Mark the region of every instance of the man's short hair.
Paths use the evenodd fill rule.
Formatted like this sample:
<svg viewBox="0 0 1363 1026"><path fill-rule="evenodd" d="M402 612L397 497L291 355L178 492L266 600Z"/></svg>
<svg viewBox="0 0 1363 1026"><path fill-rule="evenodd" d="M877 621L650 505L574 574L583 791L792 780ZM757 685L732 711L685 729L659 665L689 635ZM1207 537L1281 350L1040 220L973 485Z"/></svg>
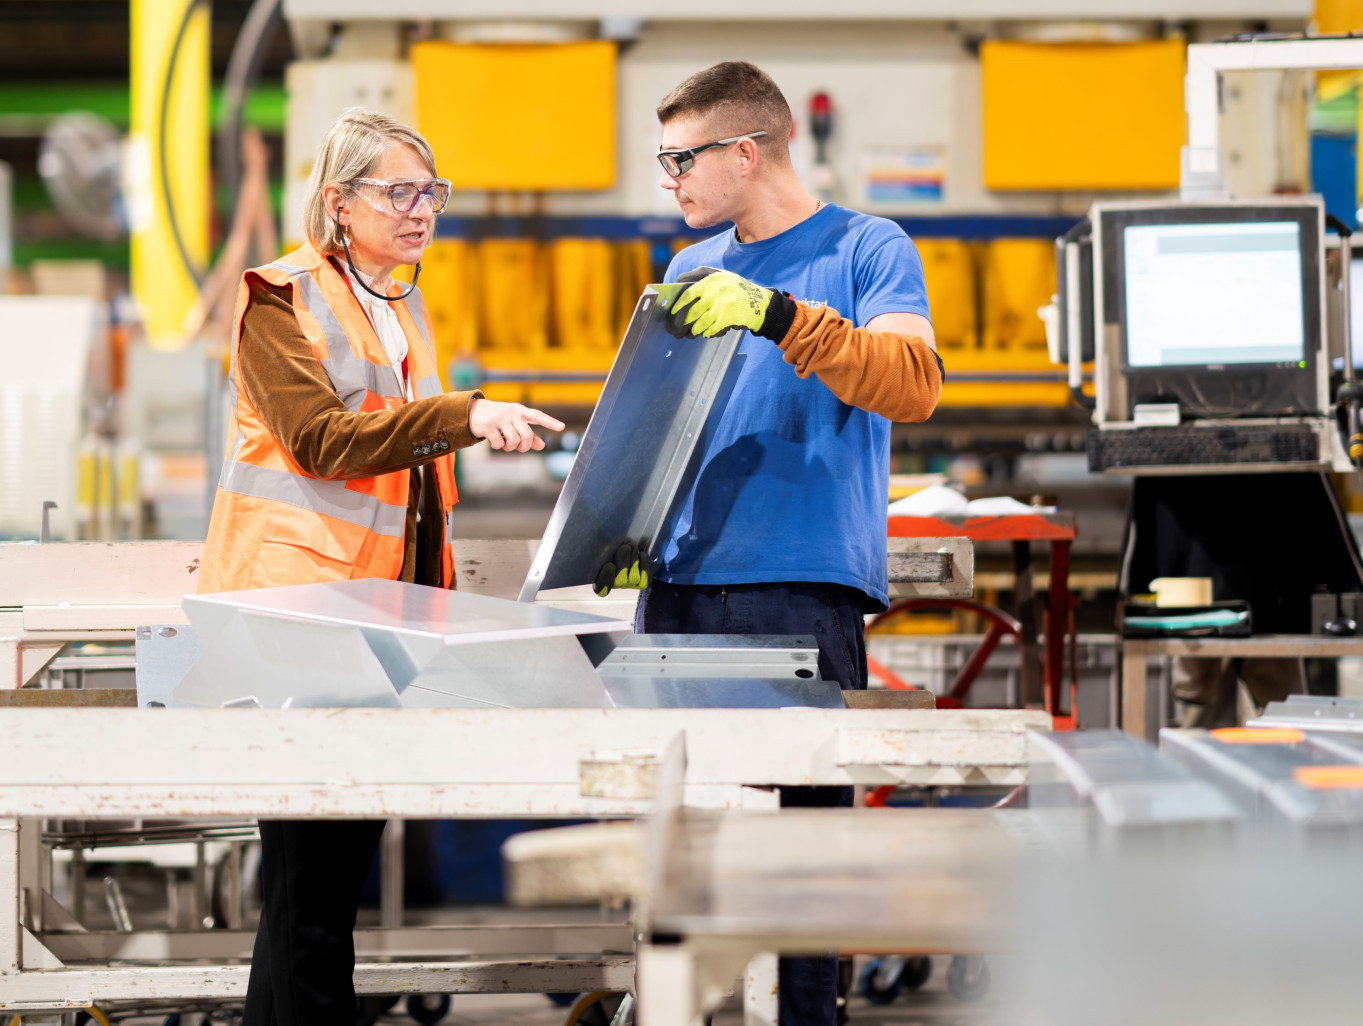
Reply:
<svg viewBox="0 0 1363 1026"><path fill-rule="evenodd" d="M709 121L719 139L764 130L767 135L754 141L773 156L787 154L792 118L790 107L774 80L757 66L745 61L726 61L691 75L663 98L656 111L660 123L664 125L678 118L697 117Z"/></svg>

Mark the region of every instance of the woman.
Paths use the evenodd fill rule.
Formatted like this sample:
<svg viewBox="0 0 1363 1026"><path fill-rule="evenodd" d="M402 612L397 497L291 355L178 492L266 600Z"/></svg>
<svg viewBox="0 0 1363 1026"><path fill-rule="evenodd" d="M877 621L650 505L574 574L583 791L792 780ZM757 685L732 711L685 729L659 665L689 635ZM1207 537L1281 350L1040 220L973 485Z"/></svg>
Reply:
<svg viewBox="0 0 1363 1026"><path fill-rule="evenodd" d="M390 277L397 266L419 264L451 187L436 175L430 146L417 132L389 117L356 109L341 115L322 143L307 189L304 246L274 263L246 272L239 289L233 344L234 428L214 505L200 572L199 592L377 577L453 588L454 566L450 548L454 451L485 438L493 448L525 451L545 446L532 428L564 429L562 423L534 409L484 399L479 391L442 393L433 346L431 322L416 286L401 286ZM261 822L263 904L246 1003L246 1026L342 1026L356 1022L353 935L359 896L382 831L383 822Z"/></svg>

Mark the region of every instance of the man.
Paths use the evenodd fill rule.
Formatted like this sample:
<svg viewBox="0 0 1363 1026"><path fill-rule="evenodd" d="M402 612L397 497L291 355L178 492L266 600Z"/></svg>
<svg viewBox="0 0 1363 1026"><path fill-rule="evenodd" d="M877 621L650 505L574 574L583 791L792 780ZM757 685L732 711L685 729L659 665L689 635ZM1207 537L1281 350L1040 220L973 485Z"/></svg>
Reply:
<svg viewBox="0 0 1363 1026"><path fill-rule="evenodd" d="M701 229L733 221L733 228L685 249L673 259L665 280L701 278L671 301L670 321L678 335L711 338L736 325L748 329L735 359L741 363L730 400L701 440L698 473L662 534L658 564L640 603L635 629L646 632L813 635L819 642L821 676L851 690L866 687L865 612L883 610L889 601L886 551L890 421L924 421L935 407L942 383L919 258L911 241L895 223L815 200L800 182L789 159L792 112L774 81L751 63L726 61L688 78L660 103L662 187L673 192L689 226ZM782 1026L835 1022L837 959L831 957L784 959L779 970ZM783 789L783 805L851 804L850 789Z"/></svg>

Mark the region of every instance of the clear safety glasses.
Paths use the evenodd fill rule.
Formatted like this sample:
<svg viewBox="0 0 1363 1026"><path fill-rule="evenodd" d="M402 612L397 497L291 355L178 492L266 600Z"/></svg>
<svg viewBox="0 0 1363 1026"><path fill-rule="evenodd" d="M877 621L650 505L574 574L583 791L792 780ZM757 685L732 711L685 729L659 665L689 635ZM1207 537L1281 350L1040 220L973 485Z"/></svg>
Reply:
<svg viewBox="0 0 1363 1026"><path fill-rule="evenodd" d="M359 178L353 180L353 185L364 185L375 192L386 196L391 211L398 213L408 213L415 209L424 198L429 201L434 213L440 213L448 202L451 192L451 184L447 179L440 178L405 180L393 182L381 179ZM378 210L386 209L365 192L361 193Z"/></svg>
<svg viewBox="0 0 1363 1026"><path fill-rule="evenodd" d="M704 144L687 149L660 150L656 153L658 161L669 176L676 178L692 169L696 155L707 149L725 146L741 140L762 137L768 134L764 131L756 131Z"/></svg>

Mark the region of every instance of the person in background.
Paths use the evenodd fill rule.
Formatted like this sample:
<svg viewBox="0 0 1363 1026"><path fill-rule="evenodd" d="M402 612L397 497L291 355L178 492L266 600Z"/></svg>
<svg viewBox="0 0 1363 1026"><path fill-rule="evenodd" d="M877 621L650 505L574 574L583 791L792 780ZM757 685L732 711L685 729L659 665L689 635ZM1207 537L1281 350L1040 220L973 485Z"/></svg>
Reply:
<svg viewBox="0 0 1363 1026"><path fill-rule="evenodd" d="M494 448L522 452L545 447L534 428L563 429L563 424L533 408L487 400L476 390L444 394L438 375L431 322L417 287L393 281L396 268L419 264L451 186L437 175L430 146L416 131L386 116L353 108L340 116L322 142L306 192L304 246L272 263L244 273L238 292L232 347L233 426L202 557L198 591L210 592L378 577L444 588L455 587L453 552L454 452L484 439ZM261 821L262 906L245 1007L246 1026L348 1026L357 1022L353 936L360 895L383 829L383 821Z"/></svg>

